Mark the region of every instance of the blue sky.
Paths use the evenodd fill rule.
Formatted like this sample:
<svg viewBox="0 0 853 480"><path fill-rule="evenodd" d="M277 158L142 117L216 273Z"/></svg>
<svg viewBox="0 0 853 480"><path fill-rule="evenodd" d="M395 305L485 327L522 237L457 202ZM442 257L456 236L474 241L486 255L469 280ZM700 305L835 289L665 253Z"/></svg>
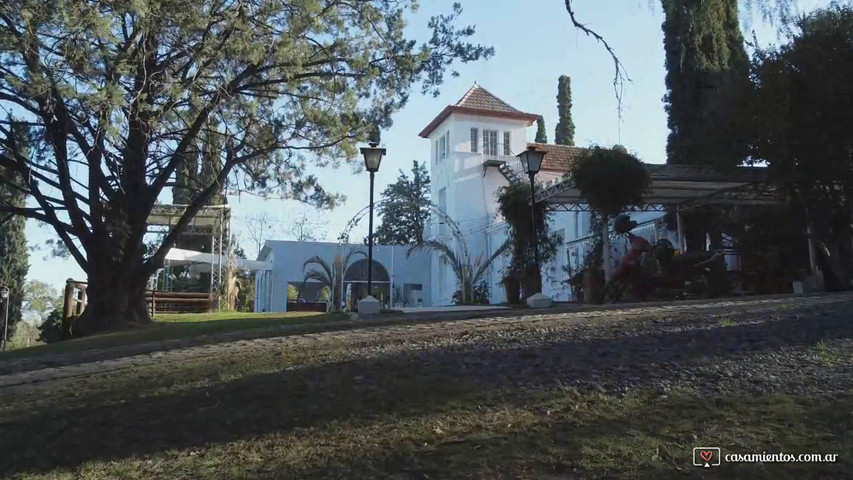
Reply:
<svg viewBox="0 0 853 480"><path fill-rule="evenodd" d="M556 123L556 93L558 76L565 74L572 76L573 100L573 118L576 125L575 141L580 147L592 143L604 145L623 144L649 163L664 163L667 128L663 104L665 71L661 27L662 15L657 0L577 0L575 10L580 20L604 36L620 56L632 81L625 86L621 122L612 84L614 66L605 50L593 40L572 27L563 0L461 0L464 10L461 23L477 25L476 41L496 48L496 55L489 61L459 66L459 78L447 77L440 97L434 98L413 94L408 105L395 116L393 126L382 137L388 153L376 178L376 195L397 178L399 169L409 170L413 160L429 160L429 142L416 136L446 105L456 102L475 81L519 110L543 115L552 142ZM353 174L347 166L337 170L319 169L315 171L328 190L344 193L348 200L331 212L317 212L317 217L328 223L321 228L330 240L337 238L350 218L368 203L368 178L366 173ZM243 231L246 217L265 212L284 224L305 208L293 201L265 200L249 195L229 198L234 228L249 256L255 253ZM85 275L72 259L44 258L47 252L31 252L29 278L44 281L60 289L67 278L84 279ZM422 40L428 36L427 23L431 15L450 12L453 0L425 0L409 22L410 35ZM26 234L30 245L39 245L54 236L53 231L29 221ZM760 22L756 15L752 25L761 44L778 43L775 28ZM823 0L799 0L800 8L805 11L830 3ZM366 236L366 225L361 225L353 231L353 239ZM275 238L288 239L287 234L282 231ZM530 129L530 141L536 129Z"/></svg>

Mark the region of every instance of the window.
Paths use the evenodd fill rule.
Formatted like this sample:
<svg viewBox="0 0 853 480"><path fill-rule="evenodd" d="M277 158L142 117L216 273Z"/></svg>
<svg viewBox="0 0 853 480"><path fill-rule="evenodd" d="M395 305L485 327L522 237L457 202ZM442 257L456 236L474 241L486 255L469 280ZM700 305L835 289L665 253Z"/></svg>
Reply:
<svg viewBox="0 0 853 480"><path fill-rule="evenodd" d="M439 158L442 159L446 157L446 137L443 135L439 141Z"/></svg>
<svg viewBox="0 0 853 480"><path fill-rule="evenodd" d="M503 155L507 156L511 156L512 155L511 150L511 136L510 132L504 132L503 135Z"/></svg>
<svg viewBox="0 0 853 480"><path fill-rule="evenodd" d="M434 155L433 155L435 163L438 163L439 158L440 158L439 146L439 142L437 139L435 142L434 151Z"/></svg>
<svg viewBox="0 0 853 480"><path fill-rule="evenodd" d="M444 136L445 138L444 144L445 146L444 151L444 155L445 159L448 155L449 157L450 147L450 131L447 131Z"/></svg>
<svg viewBox="0 0 853 480"><path fill-rule="evenodd" d="M470 128L470 151L473 153L477 153L478 151L479 132L477 128Z"/></svg>
<svg viewBox="0 0 853 480"><path fill-rule="evenodd" d="M496 156L498 155L498 132L496 131L483 130L483 152L485 155Z"/></svg>

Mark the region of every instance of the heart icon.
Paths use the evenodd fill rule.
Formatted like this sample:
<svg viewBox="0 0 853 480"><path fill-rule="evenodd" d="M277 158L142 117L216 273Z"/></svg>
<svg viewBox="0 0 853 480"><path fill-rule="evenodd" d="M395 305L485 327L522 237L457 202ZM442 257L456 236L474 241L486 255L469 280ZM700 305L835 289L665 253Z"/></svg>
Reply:
<svg viewBox="0 0 853 480"><path fill-rule="evenodd" d="M700 455L702 459L708 462L712 459L713 453L712 451L700 451Z"/></svg>

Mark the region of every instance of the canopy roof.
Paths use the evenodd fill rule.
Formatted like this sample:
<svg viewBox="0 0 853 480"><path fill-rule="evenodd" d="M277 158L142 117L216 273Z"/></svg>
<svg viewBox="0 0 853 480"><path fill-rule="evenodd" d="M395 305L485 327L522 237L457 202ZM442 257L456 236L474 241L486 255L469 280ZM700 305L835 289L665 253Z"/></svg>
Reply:
<svg viewBox="0 0 853 480"><path fill-rule="evenodd" d="M225 224L230 217L230 207L226 205L204 206L193 218L189 223L189 227L206 227L214 229ZM147 222L149 226L174 226L183 215L189 205L155 205L152 210Z"/></svg>
<svg viewBox="0 0 853 480"><path fill-rule="evenodd" d="M205 265L209 267L214 264L219 265L216 261L216 255L195 251L176 248L170 249L165 258L168 264L172 266L195 265ZM253 261L237 258L233 258L234 265L242 269L254 271L271 270L273 264L259 261ZM221 256L221 265L228 265L229 261L226 256Z"/></svg>
<svg viewBox="0 0 853 480"><path fill-rule="evenodd" d="M701 166L654 164L645 164L650 176L651 186L645 197L647 206L641 210L663 210L665 206L678 206L682 211L705 205L775 205L780 203L775 190L768 182L767 168L758 167L739 167L729 172ZM589 209L570 177L565 176L547 184L536 193L535 199L537 203L543 202L570 211L585 211Z"/></svg>

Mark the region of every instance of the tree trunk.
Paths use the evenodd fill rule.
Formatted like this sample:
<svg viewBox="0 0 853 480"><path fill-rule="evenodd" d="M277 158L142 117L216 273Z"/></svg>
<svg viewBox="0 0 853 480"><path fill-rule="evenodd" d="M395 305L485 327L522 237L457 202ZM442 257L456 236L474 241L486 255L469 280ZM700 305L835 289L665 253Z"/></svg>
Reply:
<svg viewBox="0 0 853 480"><path fill-rule="evenodd" d="M99 332L123 329L151 322L145 298L148 279L141 270L141 258L135 268L123 262L101 261L92 262L88 271L87 304L83 314L71 324L71 335L76 338Z"/></svg>

